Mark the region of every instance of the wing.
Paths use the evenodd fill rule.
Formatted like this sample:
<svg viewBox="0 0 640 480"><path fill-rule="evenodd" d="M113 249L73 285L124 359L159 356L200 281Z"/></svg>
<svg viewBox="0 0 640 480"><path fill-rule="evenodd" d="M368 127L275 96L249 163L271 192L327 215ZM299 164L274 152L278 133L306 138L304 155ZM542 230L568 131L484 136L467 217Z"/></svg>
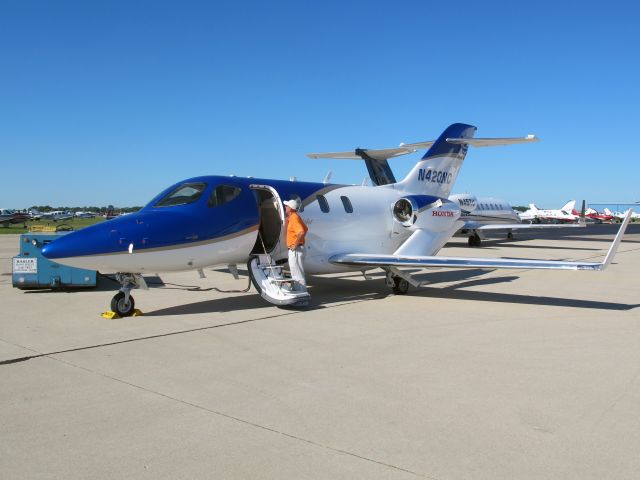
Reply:
<svg viewBox="0 0 640 480"><path fill-rule="evenodd" d="M353 266L372 267L444 267L448 268L527 269L568 270L589 270L594 271L603 270L610 264L614 257L632 214L627 213L623 222L603 261L599 262L547 261L542 260L460 257L432 256L408 256L365 254L341 254L332 256L329 261L334 264Z"/></svg>

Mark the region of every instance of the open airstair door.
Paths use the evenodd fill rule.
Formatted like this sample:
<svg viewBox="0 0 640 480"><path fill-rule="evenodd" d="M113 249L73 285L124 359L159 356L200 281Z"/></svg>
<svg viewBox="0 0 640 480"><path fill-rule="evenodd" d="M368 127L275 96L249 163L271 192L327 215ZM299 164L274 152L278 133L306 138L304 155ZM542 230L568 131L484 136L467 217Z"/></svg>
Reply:
<svg viewBox="0 0 640 480"><path fill-rule="evenodd" d="M260 222L257 239L248 262L248 271L252 282L256 289L264 299L273 304L281 306L286 305L300 307L308 305L310 297L307 292L298 292L293 290L293 283L290 278L285 278L281 260L287 259L287 251L284 236L284 214L283 205L279 195L275 189L266 185L249 185L255 193L260 216Z"/></svg>

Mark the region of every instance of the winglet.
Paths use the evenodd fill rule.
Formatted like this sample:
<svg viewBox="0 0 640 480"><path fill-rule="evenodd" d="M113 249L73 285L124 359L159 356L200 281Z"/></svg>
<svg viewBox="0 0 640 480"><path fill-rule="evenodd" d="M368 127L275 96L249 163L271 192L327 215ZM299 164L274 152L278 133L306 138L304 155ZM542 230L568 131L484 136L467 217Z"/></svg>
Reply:
<svg viewBox="0 0 640 480"><path fill-rule="evenodd" d="M630 221L633 211L632 209L629 209L615 238L608 252L602 265L601 270L604 270L612 261L617 251L619 245L622 239L622 237Z"/></svg>

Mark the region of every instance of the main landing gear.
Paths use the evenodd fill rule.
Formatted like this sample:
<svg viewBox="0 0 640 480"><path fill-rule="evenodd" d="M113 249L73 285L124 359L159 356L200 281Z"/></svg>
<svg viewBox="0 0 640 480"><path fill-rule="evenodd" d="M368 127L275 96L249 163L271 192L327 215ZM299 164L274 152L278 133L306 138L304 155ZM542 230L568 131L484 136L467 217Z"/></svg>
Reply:
<svg viewBox="0 0 640 480"><path fill-rule="evenodd" d="M396 274L392 271L387 271L385 282L387 286L391 288L394 294L399 295L403 295L407 293L409 289L410 282L406 279Z"/></svg>
<svg viewBox="0 0 640 480"><path fill-rule="evenodd" d="M480 247L481 245L481 237L476 233L474 233L474 234L468 237L468 245L471 247Z"/></svg>
<svg viewBox="0 0 640 480"><path fill-rule="evenodd" d="M116 276L116 280L122 285L118 293L112 298L110 306L112 311L121 317L131 316L135 311L135 302L133 297L130 293L132 289L137 288L148 289L145 281L141 274L119 273Z"/></svg>

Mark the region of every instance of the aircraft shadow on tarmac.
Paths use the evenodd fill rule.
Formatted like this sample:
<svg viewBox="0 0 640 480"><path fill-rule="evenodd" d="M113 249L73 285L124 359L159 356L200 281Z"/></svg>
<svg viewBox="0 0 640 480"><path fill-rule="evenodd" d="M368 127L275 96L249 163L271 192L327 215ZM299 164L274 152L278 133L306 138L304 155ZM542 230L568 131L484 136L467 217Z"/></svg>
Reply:
<svg viewBox="0 0 640 480"><path fill-rule="evenodd" d="M511 294L491 292L481 292L465 290L460 290L460 288L488 284L484 282L471 282L465 285L465 284L442 288L423 287L419 290L410 292L410 295L417 296L422 296L482 302L509 303L532 305L552 306L593 309L624 311L635 309L640 306L640 304L628 304L596 301L544 296L533 296L518 294Z"/></svg>
<svg viewBox="0 0 640 480"><path fill-rule="evenodd" d="M314 277L310 283L309 290L312 296L311 305L304 311L322 309L350 302L385 298L389 293L377 282L350 282L349 286L345 289L345 282L340 279L321 277ZM225 312L237 310L268 309L274 306L268 303L251 287L247 295L235 295L201 301L145 312L145 316L161 316L197 314L216 312ZM173 287L197 293L206 293L209 289L185 288ZM284 308L281 310L300 310Z"/></svg>
<svg viewBox="0 0 640 480"><path fill-rule="evenodd" d="M496 270L471 269L449 270L430 272L418 269L407 269L417 280L426 283L418 288L411 288L405 297L429 297L482 302L506 303L623 311L639 308L640 304L631 304L507 293L470 291L466 288L514 282L519 279L518 275L513 275L481 278ZM383 299L392 294L384 282L385 273L381 271L374 271L367 274L371 280L360 281L362 274L358 273L346 274L339 277L327 277L317 276L309 279L312 304L307 310L323 309L351 302ZM152 311L145 311L145 316L164 316L226 312L238 310L265 309L274 307L263 300L252 287L247 295L235 295L184 304ZM194 286L165 283L158 277L145 277L151 289L177 289L202 294L216 288L202 288ZM114 281L107 277L100 276L97 287L89 291L114 291ZM51 290L33 290L24 293L45 293ZM69 292L81 292L87 289L63 290ZM452 285L436 286L443 283L453 283Z"/></svg>
<svg viewBox="0 0 640 480"><path fill-rule="evenodd" d="M520 276L514 275L470 279L471 275L477 277L490 272L486 270L474 269L451 272L442 272L435 274L424 274L428 279L428 284L416 289L411 289L407 295L414 296L421 296L473 301L523 304L595 309L626 311L639 307L640 304L629 304L588 300L574 299L561 297L539 296L494 292L484 292L465 290L470 287L483 286L502 283L508 283L518 280ZM441 287L433 287L437 283L453 282L452 281L460 282L452 285ZM429 275L440 276L435 278Z"/></svg>
<svg viewBox="0 0 640 480"><path fill-rule="evenodd" d="M492 292L482 292L466 290L466 288L514 282L521 277L515 275L481 278L480 277L496 270L468 269L460 270L415 274L416 270L410 271L417 280L425 282L424 286L410 289L405 297L432 297L471 301L521 304L624 311L640 307L640 304L629 304L555 297ZM344 276L339 279L314 278L313 283L316 287L316 295L326 297L343 294L347 288L341 284L349 278ZM380 281L373 280L366 282L352 282L348 289L356 288L360 285L371 284L374 290L378 290L378 297L372 295L371 299L386 297L389 293L384 294L384 290L388 288ZM382 280L384 273L373 272L370 276ZM435 284L457 282L456 284L436 288ZM368 291L371 292L372 288L368 286Z"/></svg>
<svg viewBox="0 0 640 480"><path fill-rule="evenodd" d="M269 309L274 307L259 296L255 291L250 295L245 295L207 300L188 304L178 305L153 311L146 311L144 316L168 316L177 315L200 314L218 312L226 312L238 310L265 309ZM315 289L311 288L312 298L312 304L305 309L287 308L281 310L288 310L307 311L328 308L337 304L383 298L385 295L378 292L370 293L362 295L355 295L341 296L338 298L328 298L324 296L313 296L314 290Z"/></svg>

